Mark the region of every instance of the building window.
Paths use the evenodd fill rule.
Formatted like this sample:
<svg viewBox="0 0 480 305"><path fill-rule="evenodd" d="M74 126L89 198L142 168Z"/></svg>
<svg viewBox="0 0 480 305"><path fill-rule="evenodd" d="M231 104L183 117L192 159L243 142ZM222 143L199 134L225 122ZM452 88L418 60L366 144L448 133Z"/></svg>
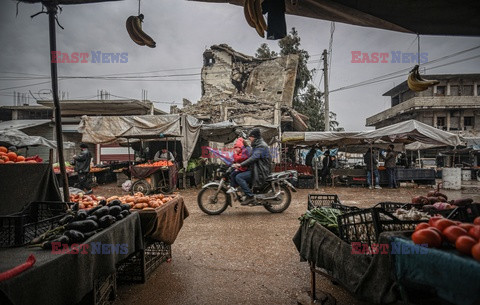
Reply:
<svg viewBox="0 0 480 305"><path fill-rule="evenodd" d="M464 117L464 127L466 128L470 128L468 127L472 128L474 125L474 117Z"/></svg>
<svg viewBox="0 0 480 305"><path fill-rule="evenodd" d="M457 96L461 95L459 93L459 86L457 85L451 85L450 88L450 95L453 96Z"/></svg>
<svg viewBox="0 0 480 305"><path fill-rule="evenodd" d="M437 88L436 92L436 96L445 96L446 90L446 86L438 86L435 88Z"/></svg>
<svg viewBox="0 0 480 305"><path fill-rule="evenodd" d="M437 127L439 127L440 128L445 126L446 125L445 122L445 117L437 117L437 121L436 123Z"/></svg>
<svg viewBox="0 0 480 305"><path fill-rule="evenodd" d="M464 85L462 89L461 95L466 96L473 96L473 86L471 85Z"/></svg>

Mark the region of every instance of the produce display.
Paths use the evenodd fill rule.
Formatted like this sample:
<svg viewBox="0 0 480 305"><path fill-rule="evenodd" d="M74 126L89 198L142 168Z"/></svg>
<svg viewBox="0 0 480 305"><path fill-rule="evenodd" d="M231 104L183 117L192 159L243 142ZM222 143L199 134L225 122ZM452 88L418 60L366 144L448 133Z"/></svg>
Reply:
<svg viewBox="0 0 480 305"><path fill-rule="evenodd" d="M95 173L104 171L110 168L106 167L103 168L99 167L91 167L90 170L91 173Z"/></svg>
<svg viewBox="0 0 480 305"><path fill-rule="evenodd" d="M426 244L430 247L437 248L446 248L454 246L461 254L472 256L476 260L480 262L480 217L475 218L474 223L464 223L437 216L430 218L429 223L422 223L417 225L414 232L411 237L413 242L416 244Z"/></svg>
<svg viewBox="0 0 480 305"><path fill-rule="evenodd" d="M67 174L71 174L74 173L74 166L69 163L70 162L65 162L65 166L66 172ZM60 167L59 163L54 163L53 166L53 170L55 174L60 174Z"/></svg>
<svg viewBox="0 0 480 305"><path fill-rule="evenodd" d="M450 210L473 203L473 199L469 198L466 198L448 201L448 197L437 190L428 192L426 196L417 196L412 198L412 204L416 205L424 211L433 214L437 211Z"/></svg>
<svg viewBox="0 0 480 305"><path fill-rule="evenodd" d="M130 205L126 204L125 205L119 199L108 202L105 200L100 200L97 206L88 210L81 210L79 202L75 204L63 218L59 220L58 226L31 240L31 246L38 246L46 250L52 250L54 243L65 245L80 244L97 233L110 226L117 221L121 220L130 214Z"/></svg>
<svg viewBox="0 0 480 305"><path fill-rule="evenodd" d="M80 209L90 209L95 208L104 200L108 203L117 200L128 205L133 209L142 210L153 210L158 207L168 202L177 196L178 194L168 196L161 194L150 195L148 196L142 193L138 192L133 195L118 196L114 196L107 198L99 196L91 195L84 195L83 193L75 194L70 194L70 201L73 202L78 203Z"/></svg>
<svg viewBox="0 0 480 305"><path fill-rule="evenodd" d="M337 209L333 208L325 207L317 207L309 210L298 219L303 223L308 221L309 227L313 226L315 222L317 222L329 230L338 235L338 228L337 215L341 215L341 211Z"/></svg>
<svg viewBox="0 0 480 305"><path fill-rule="evenodd" d="M137 165L135 166L142 167L169 167L174 165L173 162L164 160L160 160L152 163L145 163Z"/></svg>
<svg viewBox="0 0 480 305"><path fill-rule="evenodd" d="M4 164L23 163L36 163L43 162L43 160L37 156L27 157L22 156L17 154L16 152L10 151L5 147L4 146L0 146L0 164Z"/></svg>
<svg viewBox="0 0 480 305"><path fill-rule="evenodd" d="M420 211L415 208L413 208L409 210L407 210L400 208L401 209L397 209L393 215L397 217L398 219L403 220L412 220L416 221L423 220L428 221L430 218L429 214L425 212Z"/></svg>

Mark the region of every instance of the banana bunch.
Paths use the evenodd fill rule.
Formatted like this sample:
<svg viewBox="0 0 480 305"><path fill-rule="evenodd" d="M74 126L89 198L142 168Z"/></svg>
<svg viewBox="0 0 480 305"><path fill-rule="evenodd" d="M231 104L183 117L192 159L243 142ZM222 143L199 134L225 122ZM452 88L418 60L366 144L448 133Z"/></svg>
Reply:
<svg viewBox="0 0 480 305"><path fill-rule="evenodd" d="M151 48L156 48L156 43L150 36L143 32L142 28L142 24L144 17L142 13L138 16L131 16L127 18L126 25L127 31L132 40L137 44L142 46L145 45Z"/></svg>
<svg viewBox="0 0 480 305"><path fill-rule="evenodd" d="M435 80L427 80L422 78L419 73L419 65L415 65L415 67L411 70L407 80L408 87L413 91L419 92L428 89L428 87L435 85L439 83L439 81Z"/></svg>
<svg viewBox="0 0 480 305"><path fill-rule="evenodd" d="M257 33L263 38L265 37L265 32L267 29L267 25L263 16L262 11L262 7L261 5L263 0L245 0L244 7L244 12L245 18L249 26L256 29Z"/></svg>

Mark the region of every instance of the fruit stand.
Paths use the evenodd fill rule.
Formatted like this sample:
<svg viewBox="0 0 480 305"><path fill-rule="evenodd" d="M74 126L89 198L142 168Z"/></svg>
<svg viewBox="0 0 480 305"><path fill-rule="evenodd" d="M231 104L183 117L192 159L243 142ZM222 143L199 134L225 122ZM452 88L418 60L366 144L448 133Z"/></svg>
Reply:
<svg viewBox="0 0 480 305"><path fill-rule="evenodd" d="M159 161L152 163L146 163L129 167L132 178L133 183L131 189L132 194L140 192L146 195L151 193L155 193L159 192L164 194L168 194L175 190L177 178L177 168L174 162L168 161Z"/></svg>

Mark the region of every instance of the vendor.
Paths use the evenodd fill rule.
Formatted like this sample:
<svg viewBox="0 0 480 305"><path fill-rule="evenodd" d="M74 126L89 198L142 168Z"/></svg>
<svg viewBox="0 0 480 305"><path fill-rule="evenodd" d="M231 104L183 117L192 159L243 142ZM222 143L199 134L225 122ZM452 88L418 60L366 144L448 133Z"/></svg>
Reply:
<svg viewBox="0 0 480 305"><path fill-rule="evenodd" d="M172 153L165 148L162 149L158 151L157 152L154 157L154 161L165 160L171 161L174 162L175 160L175 159Z"/></svg>

